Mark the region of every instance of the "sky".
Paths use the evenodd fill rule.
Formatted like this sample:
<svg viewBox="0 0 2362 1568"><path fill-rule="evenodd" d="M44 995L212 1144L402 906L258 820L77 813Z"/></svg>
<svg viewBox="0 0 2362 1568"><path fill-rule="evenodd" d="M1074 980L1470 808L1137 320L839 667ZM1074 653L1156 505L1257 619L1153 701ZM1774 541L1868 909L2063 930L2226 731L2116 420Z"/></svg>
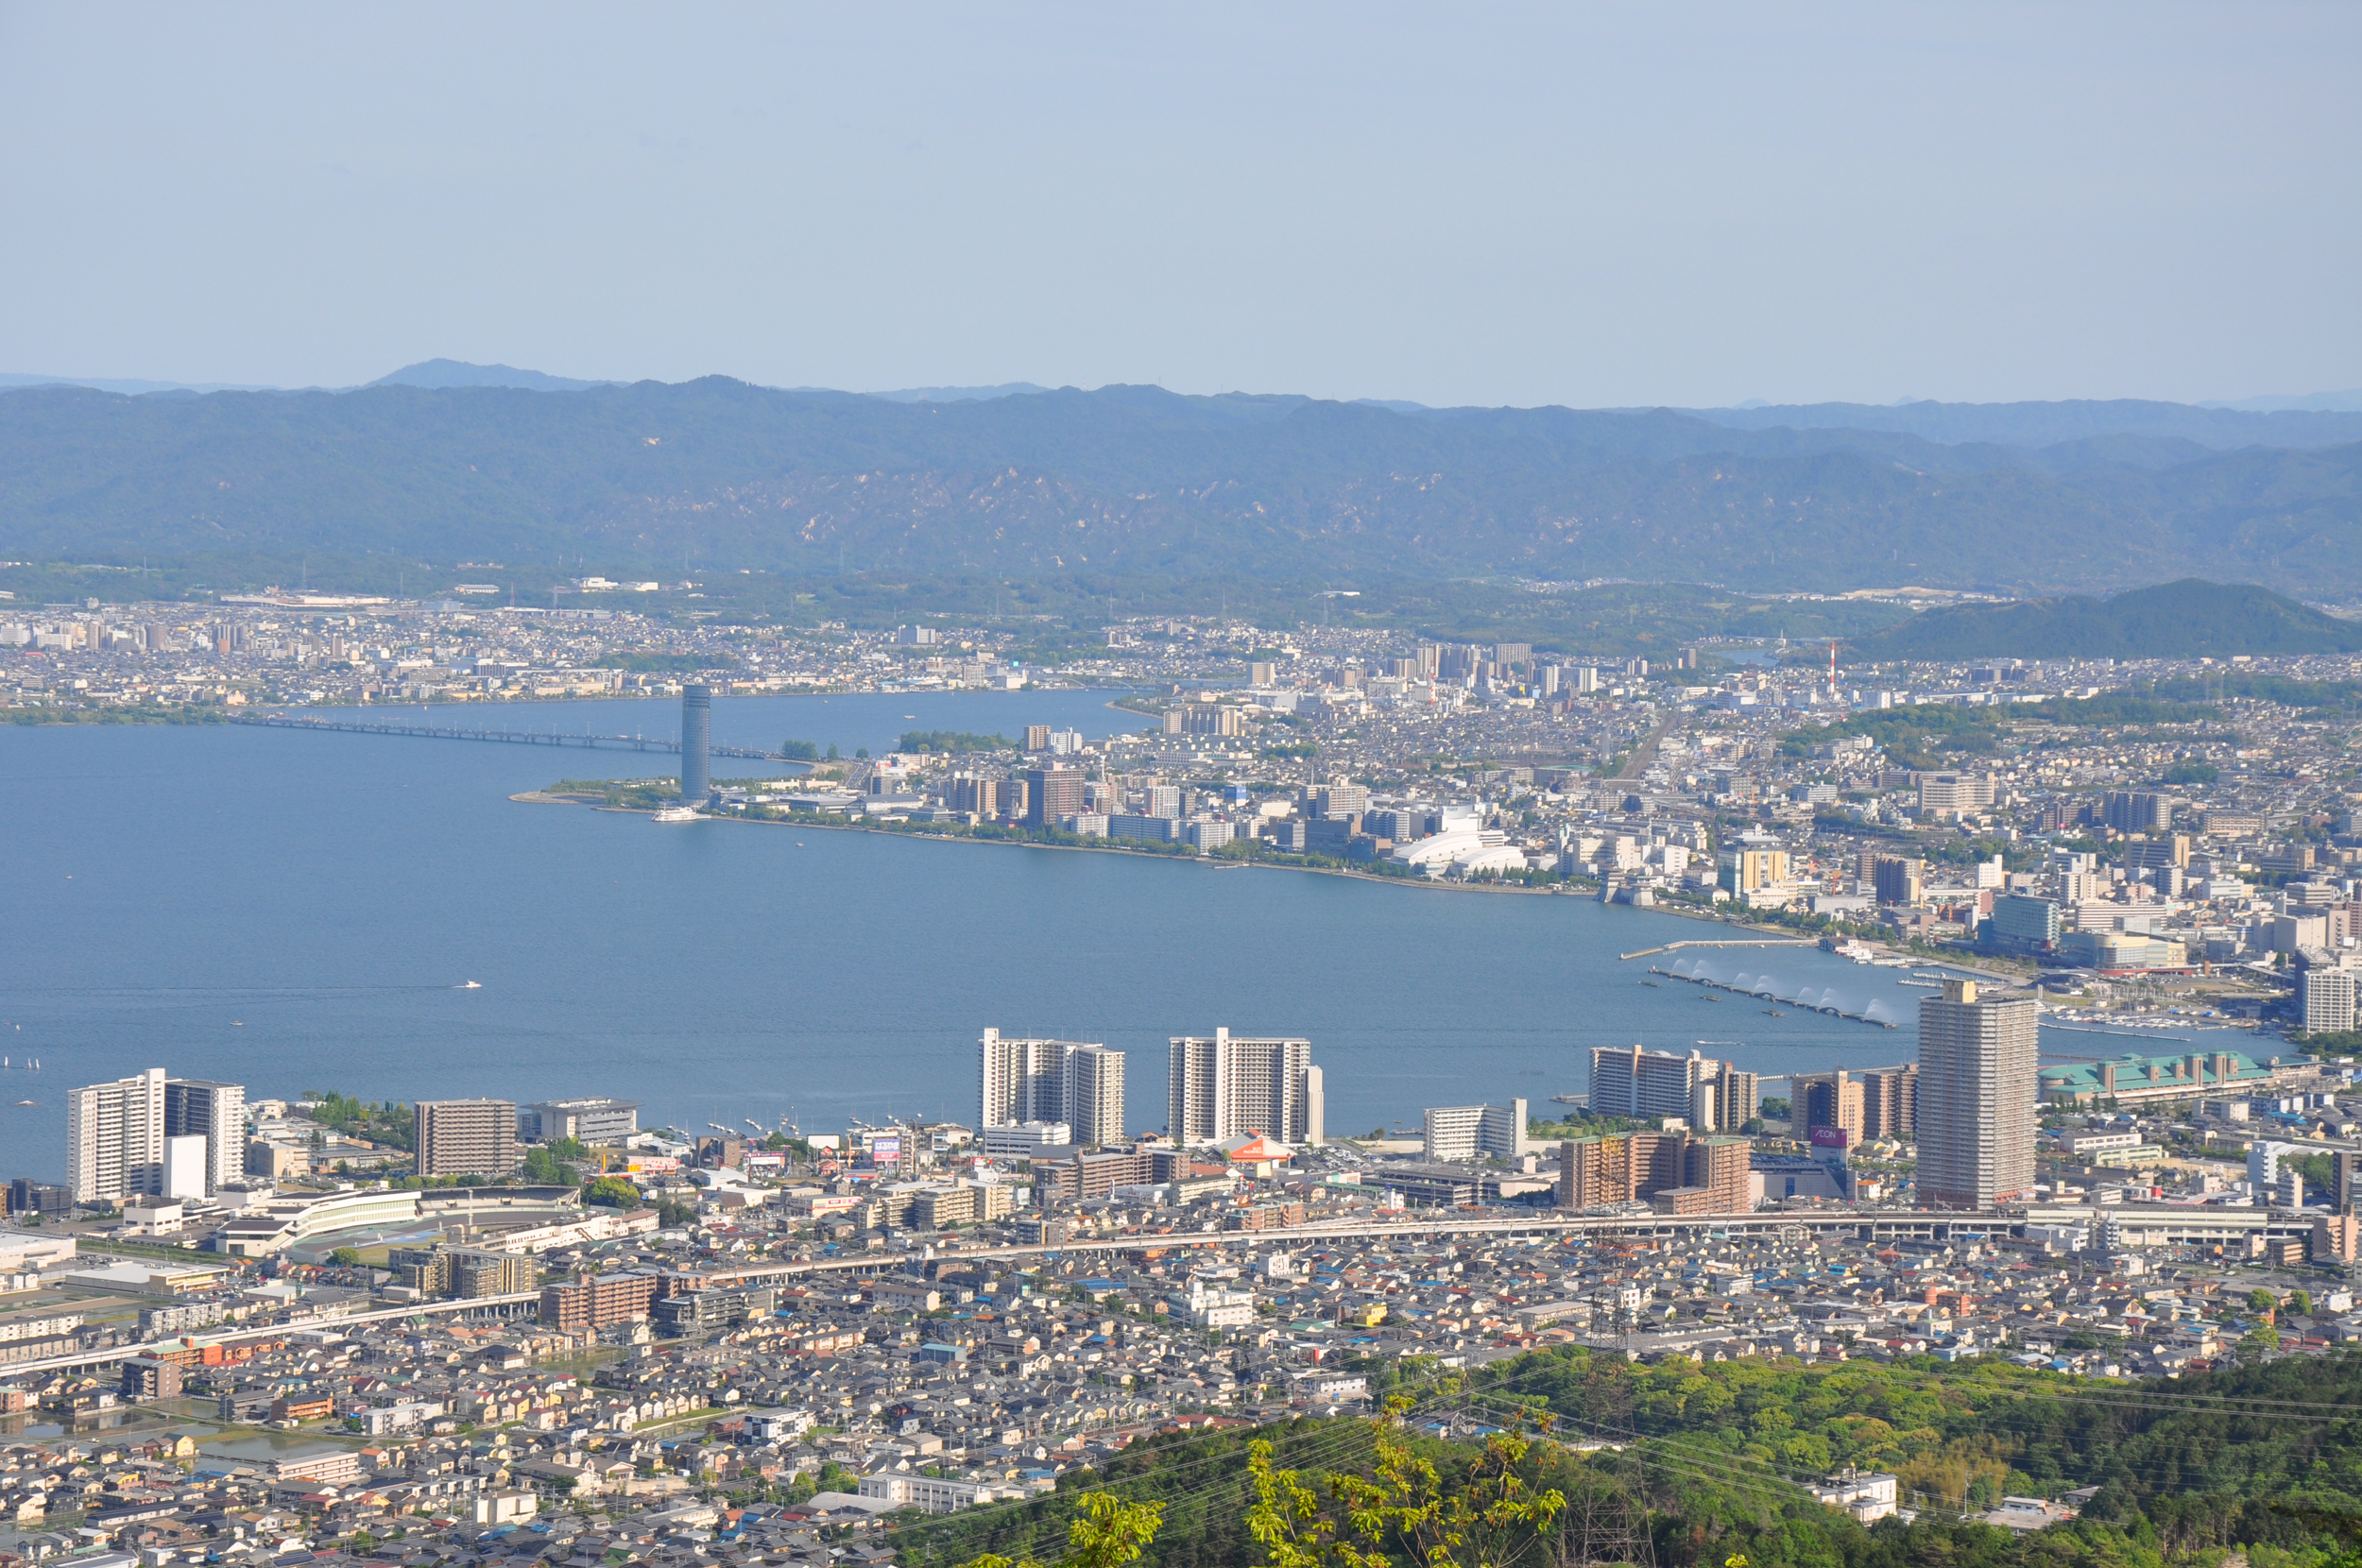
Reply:
<svg viewBox="0 0 2362 1568"><path fill-rule="evenodd" d="M732 377L860 390L1011 382L1572 406L2131 397L2190 401L2362 387L2362 6L2339 4L1607 4L768 5L0 4L0 371L281 385L349 385L437 355L596 379Z"/></svg>

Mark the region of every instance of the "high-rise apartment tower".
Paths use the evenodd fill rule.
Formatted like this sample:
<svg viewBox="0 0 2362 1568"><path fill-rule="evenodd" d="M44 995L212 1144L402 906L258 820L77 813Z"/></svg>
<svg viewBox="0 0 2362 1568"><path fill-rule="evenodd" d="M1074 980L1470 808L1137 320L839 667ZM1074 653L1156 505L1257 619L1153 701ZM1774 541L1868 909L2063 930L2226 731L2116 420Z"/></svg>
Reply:
<svg viewBox="0 0 2362 1568"><path fill-rule="evenodd" d="M1001 1036L996 1029L986 1029L980 1039L980 1129L1017 1126L1029 1122L1067 1123L1077 1143L1094 1147L1113 1145L1124 1137L1125 1054L1099 1044Z"/></svg>
<svg viewBox="0 0 2362 1568"><path fill-rule="evenodd" d="M519 1162L517 1107L513 1102L485 1099L418 1101L415 1106L416 1172L422 1177L470 1175L505 1177L513 1171Z"/></svg>
<svg viewBox="0 0 2362 1568"><path fill-rule="evenodd" d="M1168 1126L1171 1136L1182 1146L1209 1142L1243 1133L1259 1133L1288 1144L1316 1144L1325 1141L1325 1103L1321 1069L1310 1064L1309 1039L1233 1037L1225 1028L1209 1037L1173 1037L1170 1042Z"/></svg>
<svg viewBox="0 0 2362 1568"><path fill-rule="evenodd" d="M1759 1077L1692 1050L1686 1056L1635 1047L1592 1048L1589 1107L1595 1114L1648 1119L1680 1116L1696 1131L1735 1130L1759 1115Z"/></svg>
<svg viewBox="0 0 2362 1568"><path fill-rule="evenodd" d="M67 1101L67 1186L74 1204L113 1203L128 1196L162 1193L163 1181L165 1074L160 1066L119 1080L70 1090Z"/></svg>
<svg viewBox="0 0 2362 1568"><path fill-rule="evenodd" d="M245 1151L245 1087L210 1081L166 1079L163 1088L163 1133L167 1138L191 1136L204 1139L201 1193L211 1196L243 1174Z"/></svg>
<svg viewBox="0 0 2362 1568"><path fill-rule="evenodd" d="M1042 768L1025 770L1024 775L1027 791L1024 823L1033 827L1055 827L1061 818L1081 813L1085 806L1086 773L1070 764L1060 763Z"/></svg>
<svg viewBox="0 0 2362 1568"><path fill-rule="evenodd" d="M1979 1210L2033 1195L2039 1004L2033 998L1982 998L1974 980L1946 980L1942 996L1922 999L1917 1095L1918 1201L1923 1206Z"/></svg>
<svg viewBox="0 0 2362 1568"><path fill-rule="evenodd" d="M1917 1125L1918 1069L1915 1064L1896 1067L1868 1070L1861 1074L1863 1096L1863 1136L1870 1139L1887 1138L1907 1141L1915 1136Z"/></svg>
<svg viewBox="0 0 2362 1568"><path fill-rule="evenodd" d="M1842 1068L1825 1074L1794 1076L1791 1081L1791 1125L1807 1131L1840 1130L1846 1134L1847 1148L1860 1143L1866 1136L1864 1082Z"/></svg>
<svg viewBox="0 0 2362 1568"><path fill-rule="evenodd" d="M702 805L710 797L710 688L701 684L683 685L680 734L681 759L680 775L682 801L691 805Z"/></svg>

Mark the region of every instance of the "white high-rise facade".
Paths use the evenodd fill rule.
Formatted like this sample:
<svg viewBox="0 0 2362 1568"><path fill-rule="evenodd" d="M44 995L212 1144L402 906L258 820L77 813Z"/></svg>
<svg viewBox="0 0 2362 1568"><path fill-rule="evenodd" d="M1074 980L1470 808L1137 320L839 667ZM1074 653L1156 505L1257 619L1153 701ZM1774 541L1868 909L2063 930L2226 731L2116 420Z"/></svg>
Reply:
<svg viewBox="0 0 2362 1568"><path fill-rule="evenodd" d="M1248 1133L1259 1133L1288 1144L1317 1144L1325 1141L1325 1103L1321 1070L1309 1062L1310 1043L1307 1039L1237 1037L1219 1028L1211 1037L1174 1037L1169 1042L1169 1135L1185 1147Z"/></svg>
<svg viewBox="0 0 2362 1568"><path fill-rule="evenodd" d="M1047 1039L1002 1037L996 1029L986 1029L980 1039L980 1107L978 1130L1037 1123L1067 1123L1076 1143L1099 1148L1120 1142L1123 1136L1125 1080L1123 1052L1097 1044Z"/></svg>
<svg viewBox="0 0 2362 1568"><path fill-rule="evenodd" d="M2362 971L2341 968L2307 968L2301 980L2302 1027L2309 1032L2347 1032L2355 1029L2357 1014L2357 980L2362 980Z"/></svg>
<svg viewBox="0 0 2362 1568"><path fill-rule="evenodd" d="M1076 1143L1103 1148L1121 1142L1125 1134L1125 1053L1094 1044L1081 1046L1069 1054L1063 1069L1062 1105Z"/></svg>
<svg viewBox="0 0 2362 1568"><path fill-rule="evenodd" d="M1943 995L1921 1001L1917 1116L1917 1202L1925 1207L1984 1210L2006 1201L2031 1197L2034 1187L2039 1005L2034 999L1980 999L1973 980L1946 980Z"/></svg>
<svg viewBox="0 0 2362 1568"><path fill-rule="evenodd" d="M1588 1107L1596 1115L1649 1119L1680 1116L1696 1132L1734 1131L1759 1113L1758 1077L1691 1049L1686 1056L1635 1046L1592 1048Z"/></svg>
<svg viewBox="0 0 2362 1568"><path fill-rule="evenodd" d="M115 1203L129 1196L162 1193L164 1175L164 1069L158 1067L117 1081L70 1090L67 1107L67 1187L75 1204Z"/></svg>
<svg viewBox="0 0 2362 1568"><path fill-rule="evenodd" d="M167 1135L164 1141L163 1175L161 1185L161 1196L174 1200L201 1200L208 1196L207 1176L207 1138L197 1134Z"/></svg>
<svg viewBox="0 0 2362 1568"><path fill-rule="evenodd" d="M1527 1152L1528 1100L1519 1097L1498 1106L1491 1104L1427 1109L1424 1113L1423 1154L1428 1160L1470 1161L1483 1156L1511 1162Z"/></svg>
<svg viewBox="0 0 2362 1568"><path fill-rule="evenodd" d="M1687 1117L1692 1112L1694 1088L1702 1082L1712 1082L1721 1065L1693 1048L1686 1056L1647 1050L1637 1045L1629 1048L1593 1047L1589 1107L1593 1114L1641 1118L1666 1116Z"/></svg>
<svg viewBox="0 0 2362 1568"><path fill-rule="evenodd" d="M167 1079L164 1085L164 1134L167 1138L192 1136L204 1139L202 1185L196 1194L169 1194L175 1196L202 1196L215 1194L243 1174L246 1141L244 1086L212 1081Z"/></svg>

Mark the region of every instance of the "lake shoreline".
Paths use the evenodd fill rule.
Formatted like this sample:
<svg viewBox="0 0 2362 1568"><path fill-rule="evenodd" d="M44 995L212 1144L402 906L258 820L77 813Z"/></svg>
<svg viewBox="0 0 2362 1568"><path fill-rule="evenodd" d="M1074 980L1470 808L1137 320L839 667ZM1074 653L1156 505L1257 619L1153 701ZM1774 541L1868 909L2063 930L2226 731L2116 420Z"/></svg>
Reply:
<svg viewBox="0 0 2362 1568"><path fill-rule="evenodd" d="M1576 890L1571 884L1533 887L1378 876L1339 867L1300 865L1262 861L1213 862L1201 856L1171 856L1128 849L1117 844L1051 844L1020 840L983 839L952 834L904 832L849 823L837 824L761 819L731 816L702 816L699 820L738 825L800 828L912 840L1027 849L1103 854L1177 863L1205 865L1209 869L1259 869L1338 878L1388 886L1434 891L1533 896L1576 897L1599 903L1595 890ZM1652 905L1643 911L1806 944L1809 939L1775 926L1758 926L1677 906ZM594 810L651 818L654 813L635 808L601 805L541 791L527 791L507 797L515 803L586 807Z"/></svg>
<svg viewBox="0 0 2362 1568"><path fill-rule="evenodd" d="M1261 869L1340 878L1381 885L1418 889L1541 896L1568 896L1562 885L1541 888L1378 876L1335 867L1294 865L1256 861L1214 862L1200 855L1172 856L1128 849L1117 844L1052 844L1022 840L992 839L940 833L904 832L850 823L824 823L723 816L701 816L699 820L734 825L801 828L939 843L1109 855L1220 869ZM600 811L651 818L654 813L630 807L601 805L531 790L508 796L515 803L585 807Z"/></svg>

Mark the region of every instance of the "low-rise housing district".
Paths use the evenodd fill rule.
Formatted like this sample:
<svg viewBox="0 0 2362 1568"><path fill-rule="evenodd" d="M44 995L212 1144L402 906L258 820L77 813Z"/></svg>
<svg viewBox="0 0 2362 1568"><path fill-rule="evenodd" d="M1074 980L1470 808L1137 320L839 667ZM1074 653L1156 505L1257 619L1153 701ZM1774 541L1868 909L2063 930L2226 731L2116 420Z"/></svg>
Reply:
<svg viewBox="0 0 2362 1568"><path fill-rule="evenodd" d="M1152 1434L1369 1408L1374 1373L1405 1362L1464 1368L1564 1344L1640 1359L2005 1357L2095 1376L2142 1379L2362 1339L2362 1092L2353 1084L2357 903L2348 658L1833 668L1703 644L1665 662L1596 663L1378 634L1168 619L1119 622L1092 656L1012 666L1002 633L677 626L618 610L520 611L466 596L417 605L313 604L284 593L262 604L44 611L1 628L20 707L180 704L294 716L330 705L649 692L699 707L740 691L1099 687L1134 713L1113 736L940 737L777 781L710 784L695 743L676 774L611 787L633 807L669 791L699 815L975 834L1573 893L1762 928L1878 964L1931 964L1913 1062L1765 1082L1696 1050L1598 1049L1583 1096L1424 1108L1417 1137L1341 1138L1327 1126L1316 1040L1192 1033L1171 1040L1164 1128L1127 1128L1123 1051L981 1031L973 1124L649 1130L622 1099L277 1100L162 1068L72 1091L64 1181L15 1180L0 1241L0 1556L124 1568L187 1562L893 1562L896 1521L1029 1496ZM2041 1066L2035 1021L2043 1014L2184 1027L2150 1051ZM1837 1477L1816 1494L1864 1518L1895 1507L1891 1477ZM1676 959L1662 977L1727 986Z"/></svg>
<svg viewBox="0 0 2362 1568"><path fill-rule="evenodd" d="M290 1552L419 1565L502 1557L890 1562L897 1520L1027 1497L1152 1434L1368 1409L1376 1369L1475 1366L1564 1344L1640 1359L1998 1357L2109 1378L2167 1377L2237 1357L2316 1354L2362 1335L2355 1299L2362 1115L2339 1065L2266 1066L2232 1051L2143 1063L2139 1096L2095 1094L2080 1069L2035 1071L2034 997L1956 979L1922 1003L1920 1059L1883 1073L1799 1075L1789 1103L1767 1102L1753 1075L1696 1054L1596 1050L1590 1104L1549 1124L1523 1103L1428 1108L1417 1140L1327 1138L1311 1041L1210 1033L1171 1041L1165 1133L1122 1132L1123 1054L1095 1043L980 1035L975 1124L856 1125L837 1133L642 1131L629 1100L248 1101L241 1085L148 1072L72 1091L66 1184L11 1183L0 1330L0 1551L30 1559L287 1563ZM1832 1477L1834 1507L1892 1508L1891 1479Z"/></svg>

